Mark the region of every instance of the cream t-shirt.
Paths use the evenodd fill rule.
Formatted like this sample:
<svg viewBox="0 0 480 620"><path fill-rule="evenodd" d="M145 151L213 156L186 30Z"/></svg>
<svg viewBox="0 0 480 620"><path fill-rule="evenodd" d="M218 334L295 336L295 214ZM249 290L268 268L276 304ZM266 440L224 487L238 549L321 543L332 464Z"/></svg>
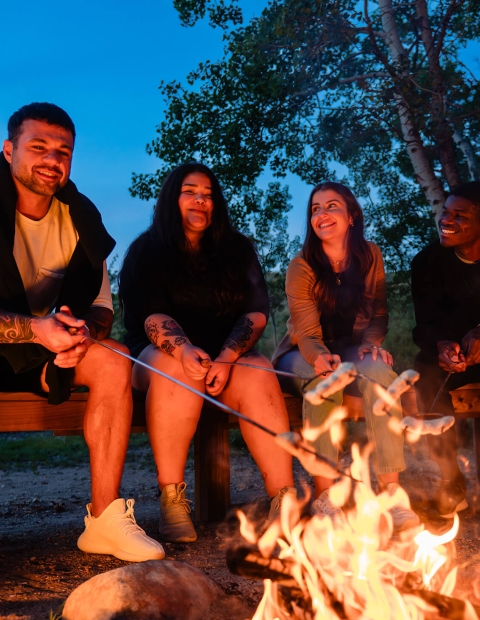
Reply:
<svg viewBox="0 0 480 620"><path fill-rule="evenodd" d="M71 219L68 206L62 203L53 197L49 212L40 220L33 220L16 211L16 216L14 246L13 251L14 257L21 275L32 315L37 316L44 316L54 309L58 297L65 272L78 241L78 234ZM106 262L104 262L102 286L98 296L92 305L110 308L113 312L113 306L110 285L107 271Z"/></svg>

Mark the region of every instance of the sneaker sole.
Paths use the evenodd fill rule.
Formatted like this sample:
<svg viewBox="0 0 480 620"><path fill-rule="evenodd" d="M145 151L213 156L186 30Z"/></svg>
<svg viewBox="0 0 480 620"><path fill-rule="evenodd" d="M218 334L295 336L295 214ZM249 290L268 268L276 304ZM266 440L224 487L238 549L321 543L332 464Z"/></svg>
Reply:
<svg viewBox="0 0 480 620"><path fill-rule="evenodd" d="M468 508L468 504L466 499L463 500L458 504L456 508L453 512L446 514L442 514L437 511L438 514L443 518L453 518L455 514Z"/></svg>
<svg viewBox="0 0 480 620"><path fill-rule="evenodd" d="M131 562L139 562L153 560L161 560L165 558L165 553L163 550L156 553L152 553L147 556L131 553L118 548L112 544L103 544L93 543L89 544L88 541L83 540L81 535L77 542L77 546L82 552L90 554L111 555L121 560Z"/></svg>
<svg viewBox="0 0 480 620"><path fill-rule="evenodd" d="M182 536L173 538L172 537L164 536L160 531L160 537L163 542L176 543L189 543L194 542L197 540L197 536L195 534L195 537L191 536L190 537L186 536Z"/></svg>

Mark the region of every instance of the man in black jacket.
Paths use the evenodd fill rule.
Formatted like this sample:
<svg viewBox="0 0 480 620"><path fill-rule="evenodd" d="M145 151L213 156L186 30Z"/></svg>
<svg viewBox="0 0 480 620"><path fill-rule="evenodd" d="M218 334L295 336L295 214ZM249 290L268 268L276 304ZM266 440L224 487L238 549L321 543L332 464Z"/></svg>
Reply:
<svg viewBox="0 0 480 620"><path fill-rule="evenodd" d="M434 412L446 415L454 415L454 409L449 391L466 384L480 382L480 182L472 182L455 189L448 197L439 220L439 239L419 253L412 262L412 292L415 309L416 326L413 331L414 342L421 348L415 362L415 367L422 376L416 386L419 412L429 412L443 381L451 374L434 407ZM453 427L442 436L428 436L430 458L438 463L441 479L436 499L436 510L442 516L451 517L454 513L467 508L465 479L458 466L455 428Z"/></svg>
<svg viewBox="0 0 480 620"><path fill-rule="evenodd" d="M90 455L92 502L88 505L84 532L78 540L78 547L86 552L111 554L128 562L164 558L163 548L136 525L133 513L134 500L119 499L119 490L130 430L132 411L130 379L131 366L128 360L87 339L88 335L118 349L125 350L119 343L107 338L113 321L113 309L105 259L116 244L104 228L99 212L69 179L76 129L67 113L53 104L35 103L23 107L12 115L8 124L8 136L0 156L0 348L0 391L32 391L42 394L55 404L68 399L71 387L88 386L89 394L84 420L84 432Z"/></svg>

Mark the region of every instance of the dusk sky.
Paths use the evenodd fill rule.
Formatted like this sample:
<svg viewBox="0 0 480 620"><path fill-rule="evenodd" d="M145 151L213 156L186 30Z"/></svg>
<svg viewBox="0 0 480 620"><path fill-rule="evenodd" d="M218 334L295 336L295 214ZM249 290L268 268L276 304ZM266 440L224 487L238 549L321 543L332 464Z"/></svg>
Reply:
<svg viewBox="0 0 480 620"><path fill-rule="evenodd" d="M73 161L72 178L78 186L99 208L109 231L118 242L114 252L121 259L128 245L150 222L152 204L131 197L128 191L132 172L152 172L158 167L158 159L145 153L145 145L155 137L155 129L162 117L163 102L158 87L160 81L181 80L202 61L219 59L222 54L222 30L210 28L205 20L193 28L183 28L170 0L144 0L134 3L129 0L72 0L47 7L32 0L25 0L19 4L5 1L0 4L2 66L0 70L2 93L0 100L0 124L3 141L9 116L22 105L35 101L50 101L63 107L71 116L77 127L77 139ZM294 198L295 209L290 215L291 234L302 234L308 188L290 176L287 180ZM261 11L267 0L240 0L246 20ZM478 47L465 55L478 76ZM259 184L265 186L268 180L264 178Z"/></svg>
<svg viewBox="0 0 480 620"><path fill-rule="evenodd" d="M63 107L71 116L76 126L77 134L71 177L77 185L99 208L109 231L118 242L114 253L121 259L128 245L150 222L152 204L131 197L128 191L132 172L153 172L158 166L158 159L145 153L145 145L155 137L155 129L162 117L163 102L158 87L160 81L181 80L202 61L219 59L223 52L221 29L211 29L205 20L193 28L183 28L170 0L143 0L134 4L129 0L75 0L46 7L40 3L24 0L21 4L2 2L0 8L2 31L0 35L2 95L0 99L0 121L2 144L5 138L8 118L18 108L33 101L49 101ZM260 11L267 1L242 0L241 5L246 19ZM299 183L301 205L299 223L291 229L296 234L301 231L300 221L308 190Z"/></svg>

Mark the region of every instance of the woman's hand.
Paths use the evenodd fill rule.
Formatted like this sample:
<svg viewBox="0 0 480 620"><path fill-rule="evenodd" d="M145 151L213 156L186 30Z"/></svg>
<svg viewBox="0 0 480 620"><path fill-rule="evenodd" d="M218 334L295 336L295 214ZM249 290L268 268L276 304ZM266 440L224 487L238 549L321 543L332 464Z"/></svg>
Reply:
<svg viewBox="0 0 480 620"><path fill-rule="evenodd" d="M181 352L181 361L185 374L192 379L202 381L207 374L209 370L211 362L209 355L201 349L189 343L185 343L182 347ZM206 360L208 363L204 362L202 365L202 360Z"/></svg>
<svg viewBox="0 0 480 620"><path fill-rule="evenodd" d="M338 366L341 362L340 356L334 354L328 353L322 353L318 355L315 361L314 366L315 373L317 376L322 374L326 375L334 371Z"/></svg>
<svg viewBox="0 0 480 620"><path fill-rule="evenodd" d="M376 361L379 354L384 363L388 365L393 366L393 358L391 354L385 349L374 344L366 342L361 344L358 350L358 356L360 360L364 360L365 354L370 353L372 356L372 361Z"/></svg>
<svg viewBox="0 0 480 620"><path fill-rule="evenodd" d="M228 381L231 369L231 366L224 364L215 364L215 360L211 365L205 380L206 392L212 396L218 396L223 390Z"/></svg>

